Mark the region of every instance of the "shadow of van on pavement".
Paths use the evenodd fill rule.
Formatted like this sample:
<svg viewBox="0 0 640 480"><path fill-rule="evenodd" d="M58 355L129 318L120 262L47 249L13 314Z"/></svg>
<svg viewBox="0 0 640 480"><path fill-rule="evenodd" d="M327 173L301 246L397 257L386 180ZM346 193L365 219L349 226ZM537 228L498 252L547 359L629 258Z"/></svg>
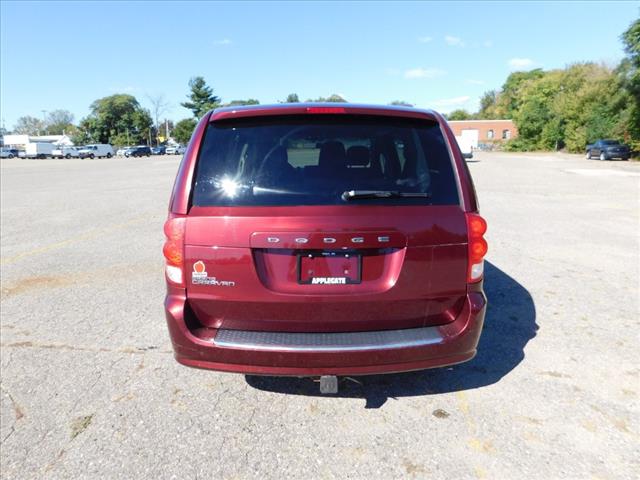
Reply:
<svg viewBox="0 0 640 480"><path fill-rule="evenodd" d="M362 385L346 380L340 382L338 398L366 398L366 408L379 408L390 398L424 395L473 389L496 383L515 368L524 358L524 349L529 340L535 337L537 329L535 304L527 289L493 264L486 262L484 288L489 303L476 357L469 362L450 367L397 374L363 376L355 377ZM286 377L271 377L246 375L245 379L250 386L260 390L286 394L320 396L319 385L308 378Z"/></svg>

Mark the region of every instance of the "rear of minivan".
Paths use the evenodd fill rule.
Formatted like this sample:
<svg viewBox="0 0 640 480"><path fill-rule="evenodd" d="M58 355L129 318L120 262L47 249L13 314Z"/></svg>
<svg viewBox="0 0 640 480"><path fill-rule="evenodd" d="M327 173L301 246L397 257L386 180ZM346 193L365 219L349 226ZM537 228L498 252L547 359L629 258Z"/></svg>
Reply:
<svg viewBox="0 0 640 480"><path fill-rule="evenodd" d="M218 109L202 118L195 130L177 174L164 231L167 290L165 305L168 325L177 361L188 366L253 374L309 376L390 373L450 365L471 359L475 354L487 304L482 288L486 222L480 217L471 177L452 133L441 114L411 108L324 104L290 104Z"/></svg>

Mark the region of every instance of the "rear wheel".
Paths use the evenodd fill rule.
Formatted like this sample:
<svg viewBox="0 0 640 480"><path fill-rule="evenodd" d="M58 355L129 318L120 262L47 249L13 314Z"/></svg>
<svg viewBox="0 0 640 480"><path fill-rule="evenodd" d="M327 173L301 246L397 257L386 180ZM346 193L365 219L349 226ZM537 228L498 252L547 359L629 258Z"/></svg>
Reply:
<svg viewBox="0 0 640 480"><path fill-rule="evenodd" d="M90 159L94 159L95 157L95 155L93 154L91 154L89 155Z"/></svg>
<svg viewBox="0 0 640 480"><path fill-rule="evenodd" d="M14 158L14 155L13 154L9 154L8 157L8 158L12 159L10 158Z"/></svg>
<svg viewBox="0 0 640 480"><path fill-rule="evenodd" d="M71 157L71 155L70 154L66 154L65 157L66 159L70 159Z"/></svg>
<svg viewBox="0 0 640 480"><path fill-rule="evenodd" d="M107 158L111 158L112 156L111 152L110 154L109 152L107 155Z"/></svg>

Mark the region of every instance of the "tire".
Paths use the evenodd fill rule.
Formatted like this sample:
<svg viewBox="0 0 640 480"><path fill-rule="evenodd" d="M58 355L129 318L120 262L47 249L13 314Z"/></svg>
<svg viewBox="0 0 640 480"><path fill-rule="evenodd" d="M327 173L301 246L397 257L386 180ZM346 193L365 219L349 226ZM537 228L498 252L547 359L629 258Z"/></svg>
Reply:
<svg viewBox="0 0 640 480"><path fill-rule="evenodd" d="M112 154L110 153L108 153L107 156L107 158L112 158Z"/></svg>
<svg viewBox="0 0 640 480"><path fill-rule="evenodd" d="M95 155L94 154L90 154L89 157L90 159L94 159L95 157Z"/></svg>
<svg viewBox="0 0 640 480"><path fill-rule="evenodd" d="M605 153L603 152L602 152L599 157L599 158L601 161L605 161L608 160L608 159Z"/></svg>
<svg viewBox="0 0 640 480"><path fill-rule="evenodd" d="M70 154L66 154L65 157L66 159L70 159L71 157L71 155Z"/></svg>
<svg viewBox="0 0 640 480"><path fill-rule="evenodd" d="M591 157L591 152L589 149L586 153L586 159L589 160L593 157Z"/></svg>
<svg viewBox="0 0 640 480"><path fill-rule="evenodd" d="M8 157L10 159L14 158L14 155L13 154L9 154Z"/></svg>

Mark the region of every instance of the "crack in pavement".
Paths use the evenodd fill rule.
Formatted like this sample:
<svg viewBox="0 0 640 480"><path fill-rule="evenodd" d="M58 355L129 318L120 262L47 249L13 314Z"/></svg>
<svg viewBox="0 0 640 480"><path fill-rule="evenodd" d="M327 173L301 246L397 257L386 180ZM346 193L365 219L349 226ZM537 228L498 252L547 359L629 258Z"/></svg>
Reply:
<svg viewBox="0 0 640 480"><path fill-rule="evenodd" d="M3 444L12 436L15 431L17 422L25 416L24 411L22 407L15 399L11 393L0 383L0 390L10 399L14 413L15 417L13 425L12 425L9 433L3 438L2 442Z"/></svg>
<svg viewBox="0 0 640 480"><path fill-rule="evenodd" d="M48 349L74 351L82 351L98 353L113 353L136 354L154 353L169 354L173 354L173 350L161 350L154 346L138 347L133 347L111 348L92 346L79 346L61 343L42 343L30 341L21 341L23 342L4 343L0 343L0 348L27 348Z"/></svg>

